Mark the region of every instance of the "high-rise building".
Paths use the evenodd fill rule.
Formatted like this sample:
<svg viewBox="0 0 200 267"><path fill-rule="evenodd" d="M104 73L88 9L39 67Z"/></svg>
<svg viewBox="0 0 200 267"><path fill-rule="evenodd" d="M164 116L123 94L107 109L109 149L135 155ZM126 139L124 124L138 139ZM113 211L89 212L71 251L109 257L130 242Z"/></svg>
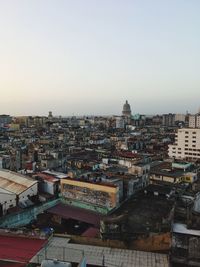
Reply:
<svg viewBox="0 0 200 267"><path fill-rule="evenodd" d="M5 124L10 124L12 121L12 117L9 115L8 115L2 114L4 115L0 115L0 126L7 125Z"/></svg>
<svg viewBox="0 0 200 267"><path fill-rule="evenodd" d="M170 113L168 114L163 114L163 123L162 121L163 126L167 126L170 127L175 125L175 114Z"/></svg>
<svg viewBox="0 0 200 267"><path fill-rule="evenodd" d="M128 117L130 118L131 116L131 109L130 105L126 99L125 105L124 103L123 108L122 114L123 116Z"/></svg>
<svg viewBox="0 0 200 267"><path fill-rule="evenodd" d="M189 127L192 128L200 128L200 113L193 115L189 115Z"/></svg>
<svg viewBox="0 0 200 267"><path fill-rule="evenodd" d="M195 160L200 159L200 129L184 128L180 129L179 128L175 138L175 144L171 145L169 145L168 153L169 157L180 159L188 159Z"/></svg>

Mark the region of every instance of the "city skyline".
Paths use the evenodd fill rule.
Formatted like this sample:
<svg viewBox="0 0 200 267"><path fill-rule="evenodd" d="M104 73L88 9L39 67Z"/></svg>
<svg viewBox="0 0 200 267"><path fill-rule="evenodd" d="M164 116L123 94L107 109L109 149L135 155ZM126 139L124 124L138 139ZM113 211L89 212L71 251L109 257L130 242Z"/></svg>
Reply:
<svg viewBox="0 0 200 267"><path fill-rule="evenodd" d="M69 1L48 1L48 6L46 1L16 1L0 1L0 22L2 26L0 30L1 45L0 54L0 86L1 90L0 105L0 114L23 115L46 115L50 109L54 115L66 116L77 115L121 115L122 107L127 98L131 106L132 114L138 113L145 114L182 113L197 113L200 105L199 100L200 77L198 71L200 67L199 47L200 43L200 23L199 12L200 2L193 0L189 1L171 0L164 3L157 0L149 1L104 1L79 0Z"/></svg>

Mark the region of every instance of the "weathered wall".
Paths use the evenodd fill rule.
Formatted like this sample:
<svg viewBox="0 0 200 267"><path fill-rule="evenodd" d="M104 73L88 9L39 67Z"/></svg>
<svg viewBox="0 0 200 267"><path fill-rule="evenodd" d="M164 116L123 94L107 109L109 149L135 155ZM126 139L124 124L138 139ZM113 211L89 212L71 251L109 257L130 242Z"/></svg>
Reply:
<svg viewBox="0 0 200 267"><path fill-rule="evenodd" d="M71 242L82 244L92 245L101 246L106 246L114 248L125 248L137 250L150 252L167 251L170 249L171 245L171 235L169 232L163 234L155 235L151 237L139 239L132 242L133 243L125 244L124 242L115 240L108 240L104 241L100 239L94 238L90 238L78 236L67 236L73 241ZM55 235L58 236L65 236L63 235Z"/></svg>

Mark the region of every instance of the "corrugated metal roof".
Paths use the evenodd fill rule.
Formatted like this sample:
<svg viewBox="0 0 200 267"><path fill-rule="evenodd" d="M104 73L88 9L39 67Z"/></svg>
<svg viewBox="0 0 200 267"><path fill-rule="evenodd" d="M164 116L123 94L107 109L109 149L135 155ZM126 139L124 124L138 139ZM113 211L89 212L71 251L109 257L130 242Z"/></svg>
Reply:
<svg viewBox="0 0 200 267"><path fill-rule="evenodd" d="M88 223L93 225L97 227L99 227L101 218L102 217L101 214L93 212L88 210L75 207L67 205L65 205L61 203L60 203L55 206L47 210L48 213L59 215L61 217L67 219L72 219Z"/></svg>
<svg viewBox="0 0 200 267"><path fill-rule="evenodd" d="M29 262L32 257L42 248L47 241L47 240L42 239L30 238L14 236L13 237L0 235L0 260L9 260L16 261L24 263Z"/></svg>
<svg viewBox="0 0 200 267"><path fill-rule="evenodd" d="M60 180L58 179L53 176L43 173L38 173L34 176L37 176L43 179L44 180L54 183L54 182L58 182Z"/></svg>
<svg viewBox="0 0 200 267"><path fill-rule="evenodd" d="M17 173L4 170L0 170L0 188L2 188L8 191L16 194L20 194L21 193L32 186L38 182L36 181L35 181L22 175Z"/></svg>

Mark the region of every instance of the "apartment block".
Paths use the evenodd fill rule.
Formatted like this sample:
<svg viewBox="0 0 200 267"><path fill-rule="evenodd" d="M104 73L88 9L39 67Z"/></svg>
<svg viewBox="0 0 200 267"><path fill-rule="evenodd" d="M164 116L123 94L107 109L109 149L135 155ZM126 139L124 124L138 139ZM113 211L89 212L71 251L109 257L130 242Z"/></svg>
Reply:
<svg viewBox="0 0 200 267"><path fill-rule="evenodd" d="M200 128L200 114L196 114L194 115L190 115L189 118L189 127L192 128Z"/></svg>
<svg viewBox="0 0 200 267"><path fill-rule="evenodd" d="M181 128L183 129L178 129L178 131L175 138L175 142L173 145L169 145L168 152L169 157L180 159L195 160L200 159L200 129L194 128Z"/></svg>

